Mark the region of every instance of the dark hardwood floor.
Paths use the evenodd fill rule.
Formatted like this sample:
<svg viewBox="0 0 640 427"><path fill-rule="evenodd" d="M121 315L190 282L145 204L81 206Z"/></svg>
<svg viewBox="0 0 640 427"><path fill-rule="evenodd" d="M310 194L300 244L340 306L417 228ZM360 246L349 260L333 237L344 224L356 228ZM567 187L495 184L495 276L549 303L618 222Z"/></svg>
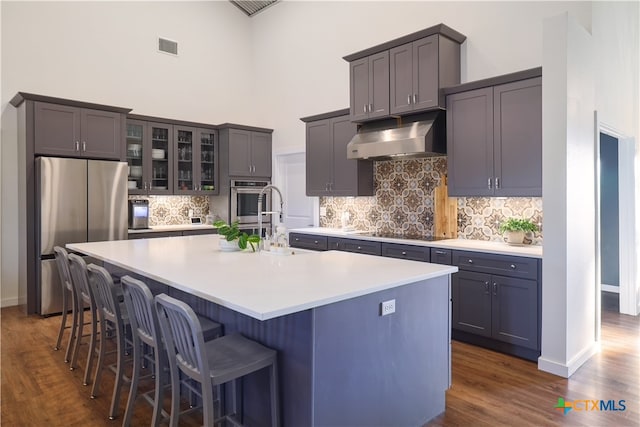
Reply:
<svg viewBox="0 0 640 427"><path fill-rule="evenodd" d="M603 300L602 327L602 351L593 357L568 380L538 371L537 364L458 342L453 342L453 384L447 395L447 408L445 413L430 422L428 426L522 426L526 425L609 426L640 426L640 318L617 314L617 295L607 295ZM81 355L81 369L70 371L63 361L64 351L52 351L60 317L43 318L24 315L17 306L1 310L1 356L0 363L1 387L0 394L1 414L0 423L4 426L121 426L127 392L123 393L119 418L113 422L106 419L114 376L107 372L102 385L102 393L95 401L89 398L90 387L81 384L86 346ZM567 401L582 400L626 400L626 411L571 411L566 415L554 408L560 396ZM139 400L133 422L134 426L150 425L151 408ZM181 426L201 425L201 418L191 417L182 421Z"/></svg>

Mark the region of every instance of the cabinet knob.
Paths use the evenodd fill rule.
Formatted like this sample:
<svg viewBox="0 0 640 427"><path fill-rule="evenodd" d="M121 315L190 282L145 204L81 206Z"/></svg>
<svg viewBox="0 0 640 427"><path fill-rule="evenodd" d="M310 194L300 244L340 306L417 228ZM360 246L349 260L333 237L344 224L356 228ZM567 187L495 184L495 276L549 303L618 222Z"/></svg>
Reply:
<svg viewBox="0 0 640 427"><path fill-rule="evenodd" d="M316 240L315 239L314 244L318 245L316 244L320 243ZM297 239L296 238L296 240L297 240Z"/></svg>
<svg viewBox="0 0 640 427"><path fill-rule="evenodd" d="M493 179L489 178L487 180L487 185L488 189L491 189L492 187L492 180Z"/></svg>
<svg viewBox="0 0 640 427"><path fill-rule="evenodd" d="M413 96L413 104L416 104L417 102L417 94L414 93Z"/></svg>
<svg viewBox="0 0 640 427"><path fill-rule="evenodd" d="M485 294L489 294L490 293L489 288L489 282L487 281L483 284L485 284Z"/></svg>
<svg viewBox="0 0 640 427"><path fill-rule="evenodd" d="M411 104L411 95L410 93L407 97L407 104Z"/></svg>
<svg viewBox="0 0 640 427"><path fill-rule="evenodd" d="M359 247L358 245L357 250L361 250L362 249L360 245Z"/></svg>
<svg viewBox="0 0 640 427"><path fill-rule="evenodd" d="M293 239L297 242L299 241L299 238L297 238Z"/></svg>
<svg viewBox="0 0 640 427"><path fill-rule="evenodd" d="M367 113L367 104L364 104L363 107L363 113Z"/></svg>
<svg viewBox="0 0 640 427"><path fill-rule="evenodd" d="M510 267L510 268L515 270L516 269L516 265L515 264L511 264Z"/></svg>
<svg viewBox="0 0 640 427"><path fill-rule="evenodd" d="M495 180L495 187L496 189L500 188L500 181L499 177L496 177Z"/></svg>
<svg viewBox="0 0 640 427"><path fill-rule="evenodd" d="M437 250L434 252L439 255L445 255L446 253L445 251Z"/></svg>
<svg viewBox="0 0 640 427"><path fill-rule="evenodd" d="M497 284L495 281L493 284L493 295L497 295Z"/></svg>
<svg viewBox="0 0 640 427"><path fill-rule="evenodd" d="M373 108L372 104L369 104L368 110L370 111L368 112L372 112Z"/></svg>
<svg viewBox="0 0 640 427"><path fill-rule="evenodd" d="M471 259L469 259L468 262L469 264L473 264L473 260Z"/></svg>
<svg viewBox="0 0 640 427"><path fill-rule="evenodd" d="M404 256L408 255L407 254L407 252L403 251L402 254Z"/></svg>
<svg viewBox="0 0 640 427"><path fill-rule="evenodd" d="M82 151L85 152L86 150L86 141L83 141L82 144Z"/></svg>

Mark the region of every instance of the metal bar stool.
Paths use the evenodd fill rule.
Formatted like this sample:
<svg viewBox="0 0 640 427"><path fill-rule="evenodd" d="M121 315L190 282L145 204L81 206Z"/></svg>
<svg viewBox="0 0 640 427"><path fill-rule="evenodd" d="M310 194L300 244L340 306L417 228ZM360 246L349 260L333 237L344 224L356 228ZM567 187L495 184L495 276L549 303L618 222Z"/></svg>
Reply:
<svg viewBox="0 0 640 427"><path fill-rule="evenodd" d="M84 325L85 304L89 306L91 317L90 325L91 325L89 348L83 381L83 385L89 385L89 378L91 374L98 333L98 320L96 304L93 292L88 283L87 268L86 264L83 258L73 253L68 255L69 263L69 269L72 280L72 284L75 288L78 317L77 322L77 333L73 353L70 364L70 370L74 370L77 366L77 360L80 346L82 342Z"/></svg>
<svg viewBox="0 0 640 427"><path fill-rule="evenodd" d="M124 275L121 279L124 295L124 299L130 318L133 339L134 355L134 364L130 390L123 426L130 426L132 416L136 400L141 397L153 406L152 426L158 426L163 418L168 418L168 414L163 409L163 398L165 388L171 384L166 381L167 353L162 340L158 321L157 312L154 306L154 298L148 286L144 282ZM153 351L155 386L154 390L138 395L139 380L143 379L142 372L142 343ZM197 316L205 332L205 340L209 338L213 339L219 337L222 333L222 325L205 317Z"/></svg>
<svg viewBox="0 0 640 427"><path fill-rule="evenodd" d="M185 303L169 296L162 294L155 297L156 307L163 338L166 344L171 377L172 393L170 427L177 427L179 414L177 409L179 404L178 370L201 384L203 401L203 419L205 427L224 420L237 424L241 423L236 418L237 412L236 399L233 399L234 413L216 418L212 388L230 382L234 385L237 380L249 374L269 367L271 407L271 422L273 427L278 427L280 423L277 364L277 352L239 334L232 334L204 343L202 329L193 310Z"/></svg>
<svg viewBox="0 0 640 427"><path fill-rule="evenodd" d="M108 366L115 374L115 379L109 416L110 421L117 417L121 388L128 379L125 375L124 367L126 352L125 332L129 324L129 317L124 303L119 303L117 287L107 270L94 264L90 264L87 268L89 280L89 286L93 289L98 311L100 318L100 342L99 355L91 395L94 399L98 394L103 371L105 367L106 345L106 340L109 335L108 328L110 328L116 342L116 352L117 358L115 366Z"/></svg>
<svg viewBox="0 0 640 427"><path fill-rule="evenodd" d="M70 276L68 254L66 250L59 246L55 246L54 251L56 263L60 278L62 290L62 311L60 328L54 350L59 350L65 329L71 329L64 359L65 363L69 363L74 341L76 338L78 323L77 295ZM68 316L70 308L72 313L71 320L71 325L66 325ZM68 300L71 295L71 301Z"/></svg>

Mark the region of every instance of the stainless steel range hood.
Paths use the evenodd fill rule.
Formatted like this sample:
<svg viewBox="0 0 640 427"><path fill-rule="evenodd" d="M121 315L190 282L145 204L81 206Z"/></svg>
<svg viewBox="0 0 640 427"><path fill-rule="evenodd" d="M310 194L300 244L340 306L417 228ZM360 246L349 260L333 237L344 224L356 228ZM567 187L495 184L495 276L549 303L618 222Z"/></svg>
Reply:
<svg viewBox="0 0 640 427"><path fill-rule="evenodd" d="M422 116L419 121L390 126L388 121L382 124L368 124L363 125L347 146L347 159L371 159L380 160L404 158L442 156L446 155L446 139L444 123L445 112L436 111Z"/></svg>

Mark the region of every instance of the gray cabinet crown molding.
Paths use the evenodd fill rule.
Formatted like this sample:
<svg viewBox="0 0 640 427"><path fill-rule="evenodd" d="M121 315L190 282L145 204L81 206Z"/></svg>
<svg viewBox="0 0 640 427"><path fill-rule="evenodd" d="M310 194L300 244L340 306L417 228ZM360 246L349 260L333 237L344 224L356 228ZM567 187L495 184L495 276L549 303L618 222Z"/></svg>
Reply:
<svg viewBox="0 0 640 427"><path fill-rule="evenodd" d="M443 95L448 95L488 87L490 87L503 84L542 76L542 67L538 67L516 72L493 77L469 82L443 88L442 91Z"/></svg>
<svg viewBox="0 0 640 427"><path fill-rule="evenodd" d="M397 38L381 44L344 56L343 59L349 62L359 59L415 41L429 36L435 34L439 34L461 44L466 40L466 36L442 23L398 38Z"/></svg>
<svg viewBox="0 0 640 427"><path fill-rule="evenodd" d="M98 110L115 112L128 114L133 109L106 105L86 102L61 98L35 94L24 92L18 92L10 101L11 105L17 108L25 101L36 101L69 106L81 108Z"/></svg>

